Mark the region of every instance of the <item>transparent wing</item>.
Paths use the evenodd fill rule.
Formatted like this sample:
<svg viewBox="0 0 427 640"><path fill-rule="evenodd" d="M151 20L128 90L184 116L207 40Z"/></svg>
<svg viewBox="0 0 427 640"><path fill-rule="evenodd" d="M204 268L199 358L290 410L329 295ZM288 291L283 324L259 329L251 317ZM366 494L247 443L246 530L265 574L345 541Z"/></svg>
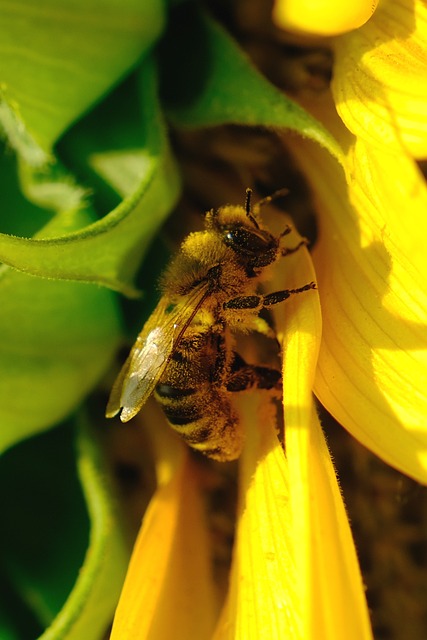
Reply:
<svg viewBox="0 0 427 640"><path fill-rule="evenodd" d="M136 415L151 394L163 374L168 363L174 351L178 346L192 320L210 294L207 281L202 281L189 295L172 307L170 300L165 296L161 299L139 335L112 388L106 411L106 417L112 417L121 411L120 419L125 423Z"/></svg>

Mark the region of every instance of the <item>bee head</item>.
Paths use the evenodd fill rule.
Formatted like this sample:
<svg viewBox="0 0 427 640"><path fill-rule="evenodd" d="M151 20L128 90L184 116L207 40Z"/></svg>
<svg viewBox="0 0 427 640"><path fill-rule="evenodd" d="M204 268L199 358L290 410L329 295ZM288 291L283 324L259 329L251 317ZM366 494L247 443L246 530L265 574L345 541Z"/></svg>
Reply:
<svg viewBox="0 0 427 640"><path fill-rule="evenodd" d="M215 230L220 235L222 242L233 250L240 261L250 269L265 267L276 260L280 240L274 236L266 229L261 226L252 213L250 203L251 192L248 188L245 206L226 205L216 210L212 210L207 214L206 223L207 228Z"/></svg>

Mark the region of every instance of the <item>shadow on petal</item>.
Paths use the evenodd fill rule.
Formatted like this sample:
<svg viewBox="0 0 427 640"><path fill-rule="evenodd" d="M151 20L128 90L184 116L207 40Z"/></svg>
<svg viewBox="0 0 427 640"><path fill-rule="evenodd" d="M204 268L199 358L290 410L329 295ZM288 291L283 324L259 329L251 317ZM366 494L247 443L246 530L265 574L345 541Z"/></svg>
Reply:
<svg viewBox="0 0 427 640"><path fill-rule="evenodd" d="M385 154L368 148L360 140L347 151L347 184L343 171L332 159L308 142L292 146L312 186L319 215L319 240L313 255L317 272L323 319L323 335L315 384L315 392L328 411L359 440L388 463L422 482L427 482L427 433L424 426L427 413L427 299L424 289L427 273L422 240L427 232L425 218L427 199L425 186L411 160L402 155Z"/></svg>

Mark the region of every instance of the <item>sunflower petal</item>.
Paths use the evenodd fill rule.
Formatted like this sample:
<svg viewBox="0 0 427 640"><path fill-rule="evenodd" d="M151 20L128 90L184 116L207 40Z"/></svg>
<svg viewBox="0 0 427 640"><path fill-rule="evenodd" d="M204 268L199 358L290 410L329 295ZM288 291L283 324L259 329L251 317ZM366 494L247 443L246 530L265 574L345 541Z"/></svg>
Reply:
<svg viewBox="0 0 427 640"><path fill-rule="evenodd" d="M290 298L286 311L287 319L287 329L283 339L284 365L284 400L286 452L289 466L290 510L289 518L293 525L293 532L299 596L301 604L301 619L304 624L302 638L362 640L372 638L369 619L359 567L348 521L332 463L314 408L311 392L321 336L321 318L317 295ZM308 279L313 276L309 263L300 260L297 272L299 278Z"/></svg>
<svg viewBox="0 0 427 640"><path fill-rule="evenodd" d="M262 413L255 398L245 398L241 412L247 435L245 446L240 465L240 503L238 511L238 522L228 597L213 640L258 640L262 638L300 638L299 606L296 588L296 569L294 560L289 515L289 494L287 462L275 432L275 418L264 407ZM257 416L261 411L263 419L262 430L257 423Z"/></svg>
<svg viewBox="0 0 427 640"><path fill-rule="evenodd" d="M375 146L399 149L403 145L414 157L423 158L427 152L427 48L427 5L420 0L388 0L381 4L370 21L361 28L337 39L335 43L335 59L333 91L337 109L346 126L356 135L362 137Z"/></svg>
<svg viewBox="0 0 427 640"><path fill-rule="evenodd" d="M277 315L281 327L285 350L285 407L286 457L276 435L276 420L268 406L254 407L253 400L242 402L241 415L246 427L247 438L240 466L241 499L229 595L213 640L274 638L293 639L312 638L340 640L344 637L356 640L371 638L368 616L355 551L333 468L314 413L311 392L320 337L320 315L317 295L313 292L290 298ZM277 274L276 285L280 276L282 286L293 286L296 279L310 279L313 274L303 251L287 259L286 274Z"/></svg>
<svg viewBox="0 0 427 640"><path fill-rule="evenodd" d="M425 287L427 268L424 239L427 234L427 190L415 164L402 154L386 154L373 150L360 140L349 149L347 156L347 188L341 168L313 145L303 143L293 150L299 155L315 191L320 217L320 238L314 254L322 306L323 335L314 390L324 406L361 442L388 463L423 483L427 483L427 297Z"/></svg>
<svg viewBox="0 0 427 640"><path fill-rule="evenodd" d="M114 621L111 640L162 640L172 638L209 640L211 636L216 614L216 599L210 573L208 541L204 520L203 507L186 450L164 430L153 446L159 446L158 467L159 486L144 517L142 526L136 542Z"/></svg>
<svg viewBox="0 0 427 640"><path fill-rule="evenodd" d="M305 605L302 615L305 625L302 637L330 640L368 640L372 638L372 634L362 580L350 527L333 466L317 416L313 407L310 428L301 429L301 423L287 429L287 449L289 460L294 461L290 468L289 481L292 487L291 496L295 537L299 540L296 563L299 568L298 575Z"/></svg>
<svg viewBox="0 0 427 640"><path fill-rule="evenodd" d="M276 0L273 12L273 19L279 27L287 30L309 34L325 36L337 35L359 27L369 20L376 8L379 0L360 0L350 3L343 3L339 0L318 0L314 2L310 0Z"/></svg>

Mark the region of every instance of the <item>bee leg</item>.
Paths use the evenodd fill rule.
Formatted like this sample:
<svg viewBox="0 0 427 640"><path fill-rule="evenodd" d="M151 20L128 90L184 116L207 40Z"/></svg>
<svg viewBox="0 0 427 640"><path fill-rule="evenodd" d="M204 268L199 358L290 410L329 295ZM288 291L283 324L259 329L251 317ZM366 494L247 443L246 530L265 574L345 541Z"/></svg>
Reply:
<svg viewBox="0 0 427 640"><path fill-rule="evenodd" d="M236 392L246 390L251 388L268 389L281 389L281 372L272 368L247 364L239 354L235 353L232 365L231 371L225 382L226 389L232 392Z"/></svg>
<svg viewBox="0 0 427 640"><path fill-rule="evenodd" d="M292 295L300 293L317 288L315 283L311 282L297 289L289 289L278 291L265 295L240 296L232 299L224 303L224 309L228 309L245 310L243 309L259 310L266 308L284 301Z"/></svg>
<svg viewBox="0 0 427 640"><path fill-rule="evenodd" d="M304 238L294 247L285 247L281 248L281 256L284 257L291 254L297 252L302 246L306 246L310 243L309 242L306 238ZM288 234L289 233L290 227L286 227L284 231L282 233L280 237L284 237L283 236Z"/></svg>

